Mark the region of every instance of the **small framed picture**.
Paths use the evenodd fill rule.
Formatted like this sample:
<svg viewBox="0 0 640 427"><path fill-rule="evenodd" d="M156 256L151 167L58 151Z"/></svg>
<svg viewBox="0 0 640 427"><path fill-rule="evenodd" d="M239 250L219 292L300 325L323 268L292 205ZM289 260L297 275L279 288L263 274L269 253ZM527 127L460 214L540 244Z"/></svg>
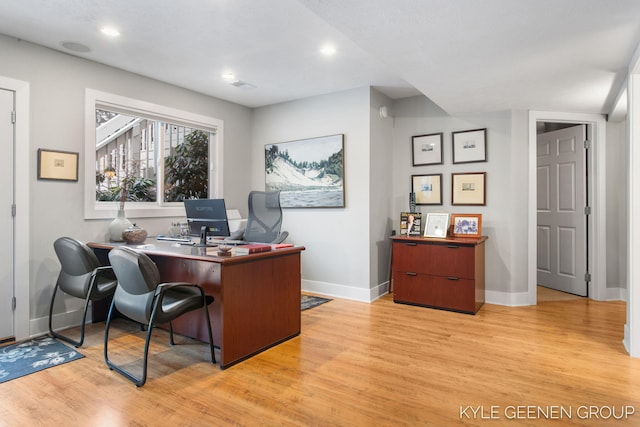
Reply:
<svg viewBox="0 0 640 427"><path fill-rule="evenodd" d="M480 129L452 132L452 162L455 164L461 163L484 162L488 161L487 160L486 140L487 130L486 128Z"/></svg>
<svg viewBox="0 0 640 427"><path fill-rule="evenodd" d="M452 205L475 205L484 206L486 203L486 172L480 172L476 173L452 173Z"/></svg>
<svg viewBox="0 0 640 427"><path fill-rule="evenodd" d="M482 214L451 214L452 230L452 235L455 237L481 237L482 229Z"/></svg>
<svg viewBox="0 0 640 427"><path fill-rule="evenodd" d="M443 164L443 152L442 147L443 133L436 133L432 134L412 136L412 156L413 166Z"/></svg>
<svg viewBox="0 0 640 427"><path fill-rule="evenodd" d="M38 149L38 158L37 166L38 174L37 178L40 180L51 180L74 181L78 181L78 158L79 154L75 152L58 151L42 149Z"/></svg>
<svg viewBox="0 0 640 427"><path fill-rule="evenodd" d="M442 174L430 174L428 175L412 175L412 192L415 193L416 205L442 205Z"/></svg>
<svg viewBox="0 0 640 427"><path fill-rule="evenodd" d="M424 237L446 238L449 224L449 214L445 213L427 213L427 217L425 229L424 233Z"/></svg>

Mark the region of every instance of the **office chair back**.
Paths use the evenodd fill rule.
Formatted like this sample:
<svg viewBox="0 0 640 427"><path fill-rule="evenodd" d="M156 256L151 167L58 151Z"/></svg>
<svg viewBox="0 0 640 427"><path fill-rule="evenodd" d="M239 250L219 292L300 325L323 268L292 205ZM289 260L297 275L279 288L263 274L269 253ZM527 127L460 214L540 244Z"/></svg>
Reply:
<svg viewBox="0 0 640 427"><path fill-rule="evenodd" d="M248 212L247 225L244 234L244 240L249 242L278 243L279 238L281 238L281 229L283 216L280 201L280 191L251 191L248 200Z"/></svg>
<svg viewBox="0 0 640 427"><path fill-rule="evenodd" d="M61 270L56 281L51 300L49 314L49 331L52 336L68 342L78 347L83 344L86 318L89 302L104 299L112 296L116 288L116 279L110 267L102 267L93 251L87 246L78 240L68 237L60 237L54 243L54 249L61 265ZM58 290L77 298L85 300L79 341L54 331L53 326L53 312L56 296Z"/></svg>
<svg viewBox="0 0 640 427"><path fill-rule="evenodd" d="M156 265L146 254L136 252L128 248L116 248L109 253L109 258L119 283L114 296L114 302L117 310L133 320L142 324L148 325L153 305L155 290L160 281L160 275Z"/></svg>
<svg viewBox="0 0 640 427"><path fill-rule="evenodd" d="M98 259L92 250L82 243L74 239L67 237L60 237L54 243L54 249L61 265L61 271L58 277L57 282L60 289L64 292L75 297L84 299L86 297L94 270L100 266Z"/></svg>

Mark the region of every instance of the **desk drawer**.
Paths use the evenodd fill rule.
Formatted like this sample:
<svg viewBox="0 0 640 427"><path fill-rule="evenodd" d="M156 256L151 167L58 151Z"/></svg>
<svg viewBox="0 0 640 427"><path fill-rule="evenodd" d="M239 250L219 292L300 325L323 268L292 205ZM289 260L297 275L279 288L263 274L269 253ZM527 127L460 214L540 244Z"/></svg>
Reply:
<svg viewBox="0 0 640 427"><path fill-rule="evenodd" d="M475 248L472 246L466 246L451 244L438 244L403 242L393 242L393 267L394 271L433 275L438 276L449 276L467 279L474 279L475 263Z"/></svg>
<svg viewBox="0 0 640 427"><path fill-rule="evenodd" d="M437 276L409 273L393 272L394 290L394 302L398 302L414 304L460 311L471 313L475 313L476 309L476 295L475 284L473 280L452 278Z"/></svg>

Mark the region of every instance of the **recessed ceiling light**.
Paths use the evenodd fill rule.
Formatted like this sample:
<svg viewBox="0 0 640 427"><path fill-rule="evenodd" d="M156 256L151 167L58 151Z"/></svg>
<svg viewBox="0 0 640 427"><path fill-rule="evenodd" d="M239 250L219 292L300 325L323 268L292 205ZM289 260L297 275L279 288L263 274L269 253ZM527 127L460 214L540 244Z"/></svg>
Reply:
<svg viewBox="0 0 640 427"><path fill-rule="evenodd" d="M105 35L109 36L110 37L116 37L120 35L120 32L114 27L102 27L100 31Z"/></svg>
<svg viewBox="0 0 640 427"><path fill-rule="evenodd" d="M324 45L320 50L320 51L323 55L330 56L335 54L336 53L336 49L334 46L330 45Z"/></svg>
<svg viewBox="0 0 640 427"><path fill-rule="evenodd" d="M225 80L228 81L235 81L236 79L235 74L231 72L226 72L228 73L223 73L221 77Z"/></svg>

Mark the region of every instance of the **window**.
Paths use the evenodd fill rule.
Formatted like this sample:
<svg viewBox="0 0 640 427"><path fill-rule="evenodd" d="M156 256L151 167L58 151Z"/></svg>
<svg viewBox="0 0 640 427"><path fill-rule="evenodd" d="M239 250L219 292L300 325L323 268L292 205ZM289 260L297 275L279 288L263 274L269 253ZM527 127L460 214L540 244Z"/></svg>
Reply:
<svg viewBox="0 0 640 427"><path fill-rule="evenodd" d="M187 198L209 198L222 197L222 174L221 161L223 123L219 120L144 102L87 89L86 101L85 218L114 218L121 196L126 199L125 208L129 217L184 216L182 201ZM123 196L122 187L127 189Z"/></svg>

